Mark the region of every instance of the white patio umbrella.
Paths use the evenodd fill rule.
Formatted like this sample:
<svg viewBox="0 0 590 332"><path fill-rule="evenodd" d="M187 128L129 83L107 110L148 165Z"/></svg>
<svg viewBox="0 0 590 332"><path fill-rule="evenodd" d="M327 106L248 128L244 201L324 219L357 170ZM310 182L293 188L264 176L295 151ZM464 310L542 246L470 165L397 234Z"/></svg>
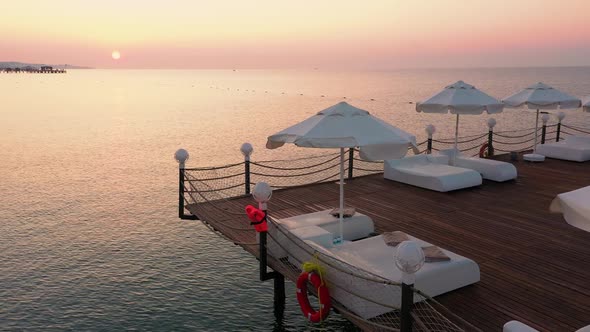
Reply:
<svg viewBox="0 0 590 332"><path fill-rule="evenodd" d="M544 161L544 156L535 154L537 144L539 112L540 110L555 109L573 109L581 107L581 100L555 89L552 87L543 83L539 82L520 91L502 100L507 107L516 108L525 106L529 109L536 109L535 136L532 154L528 154L524 156L526 160L537 161Z"/></svg>
<svg viewBox="0 0 590 332"><path fill-rule="evenodd" d="M433 113L438 113L442 114L447 113L456 114L455 139L454 146L455 152L453 155L452 163L454 164L458 148L457 148L459 125L459 115L479 115L485 112L492 114L502 112L503 108L503 104L498 100L484 93L473 86L462 81L459 81L446 87L440 92L422 102L416 103L416 109L418 112Z"/></svg>
<svg viewBox="0 0 590 332"><path fill-rule="evenodd" d="M417 149L415 136L391 125L376 117L372 116L366 111L355 107L345 102L340 102L299 123L268 137L266 147L272 149L280 147L287 143L292 143L299 147L320 148L340 148L340 168L339 237L338 242L343 240L344 182L344 158L345 148L352 148L359 147L361 158L369 160L384 160L401 158L405 156L409 147Z"/></svg>

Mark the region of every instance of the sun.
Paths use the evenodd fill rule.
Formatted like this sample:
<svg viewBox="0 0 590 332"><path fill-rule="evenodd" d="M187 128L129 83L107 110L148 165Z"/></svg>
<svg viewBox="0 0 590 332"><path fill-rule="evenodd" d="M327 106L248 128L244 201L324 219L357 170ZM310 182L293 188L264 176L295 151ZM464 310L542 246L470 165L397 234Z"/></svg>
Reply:
<svg viewBox="0 0 590 332"><path fill-rule="evenodd" d="M121 55L119 51L115 50L114 50L111 55L114 60L119 60L121 57Z"/></svg>

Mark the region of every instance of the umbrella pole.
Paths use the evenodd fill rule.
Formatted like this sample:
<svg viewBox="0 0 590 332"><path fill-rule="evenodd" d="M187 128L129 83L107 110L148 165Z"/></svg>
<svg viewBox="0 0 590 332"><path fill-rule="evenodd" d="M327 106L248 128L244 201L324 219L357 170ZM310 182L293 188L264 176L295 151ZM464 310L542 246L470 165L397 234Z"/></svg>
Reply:
<svg viewBox="0 0 590 332"><path fill-rule="evenodd" d="M340 148L340 181L339 186L340 184L339 213L339 238L336 243L342 243L343 241L343 224L344 202L344 148Z"/></svg>
<svg viewBox="0 0 590 332"><path fill-rule="evenodd" d="M455 165L456 157L457 153L458 155L458 139L459 121L459 113L458 115L457 113L456 118L455 134L454 147L452 162L453 167Z"/></svg>
<svg viewBox="0 0 590 332"><path fill-rule="evenodd" d="M536 116L535 134L534 140L533 153L536 153L537 139L538 124L539 116L539 109L537 109Z"/></svg>

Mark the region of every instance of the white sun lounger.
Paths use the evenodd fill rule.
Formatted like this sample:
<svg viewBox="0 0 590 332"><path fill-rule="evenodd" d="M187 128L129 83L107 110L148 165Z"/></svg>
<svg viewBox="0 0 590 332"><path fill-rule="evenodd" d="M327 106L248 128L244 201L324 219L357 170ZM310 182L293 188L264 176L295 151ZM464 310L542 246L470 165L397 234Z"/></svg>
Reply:
<svg viewBox="0 0 590 332"><path fill-rule="evenodd" d="M463 155L459 152L456 156L454 166L461 167L474 170L480 173L484 179L499 182L509 181L517 178L517 170L515 166L509 163L496 160L476 157L468 157ZM453 155L454 149L448 149L439 151L440 154L445 155L452 159Z"/></svg>
<svg viewBox="0 0 590 332"><path fill-rule="evenodd" d="M553 200L550 206L550 211L556 213L562 213L566 222L573 226L581 229L590 232L590 185L576 190L560 194Z"/></svg>
<svg viewBox="0 0 590 332"><path fill-rule="evenodd" d="M348 286L346 290L335 287L330 288L331 295L339 302L358 315L365 319L369 319L393 310L390 306L399 308L401 304L401 294L397 286L385 287L380 283L363 279L337 269L332 265L347 262L339 268L345 269L350 265L359 273L368 277L372 274L394 282L402 282L402 273L396 266L394 261L395 247L387 246L381 235L347 243L327 248L320 245L316 241L304 240L312 249L326 255L322 259L334 260L329 264L322 264L327 270L328 279L335 283ZM452 259L450 261L427 263L416 273L415 287L430 296L437 296L480 281L480 273L479 266L472 260L441 248L444 253ZM296 265L306 261L313 261L313 257L308 252L296 249L290 252L290 262ZM423 247L430 246L431 244L411 236L409 237ZM419 296L415 296L414 303L424 299ZM361 296L373 300L369 301L353 294L361 294Z"/></svg>
<svg viewBox="0 0 590 332"><path fill-rule="evenodd" d="M461 167L449 166L449 160L448 156L440 155L418 155L395 160L389 160L384 162L384 178L440 192L445 192L481 185L482 183L482 178L480 174L473 170Z"/></svg>
<svg viewBox="0 0 590 332"><path fill-rule="evenodd" d="M573 161L582 162L590 160L590 137L586 136L569 136L565 140L558 142L542 144L537 146L536 153L550 158Z"/></svg>

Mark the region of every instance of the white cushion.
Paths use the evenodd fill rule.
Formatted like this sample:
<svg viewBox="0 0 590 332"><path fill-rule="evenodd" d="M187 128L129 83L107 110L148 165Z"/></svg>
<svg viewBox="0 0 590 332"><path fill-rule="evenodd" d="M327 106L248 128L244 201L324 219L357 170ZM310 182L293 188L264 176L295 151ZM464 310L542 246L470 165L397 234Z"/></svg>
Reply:
<svg viewBox="0 0 590 332"><path fill-rule="evenodd" d="M581 162L590 160L590 137L585 137L571 136L564 141L542 144L537 146L536 152L550 158Z"/></svg>
<svg viewBox="0 0 590 332"><path fill-rule="evenodd" d="M503 328L503 332L539 332L539 331L521 322L514 320L513 320L506 323ZM574 332L590 332L590 325L588 325L577 330Z"/></svg>
<svg viewBox="0 0 590 332"><path fill-rule="evenodd" d="M294 229L309 226L318 226L335 235L339 235L339 218L331 215L329 210L321 211L297 216L278 220L277 222L288 229ZM355 240L367 237L374 232L374 224L371 218L357 211L353 216L343 219L343 234L344 240Z"/></svg>
<svg viewBox="0 0 590 332"><path fill-rule="evenodd" d="M509 163L496 160L476 157L467 157L458 152L454 162L454 166L461 167L474 170L480 173L484 179L500 182L516 179L517 177L517 170L515 166ZM452 161L453 155L457 151L454 149L447 149L439 151L439 153L449 157Z"/></svg>
<svg viewBox="0 0 590 332"><path fill-rule="evenodd" d="M515 166L510 163L489 159L474 157L470 157L458 156L455 162L455 166L471 169L480 173L484 179L500 182L516 179L517 177L517 170Z"/></svg>
<svg viewBox="0 0 590 332"><path fill-rule="evenodd" d="M303 240L308 240L313 242L323 247L328 248L333 247L333 235L329 232L322 228L317 226L305 226L307 227L302 227L291 230L291 233Z"/></svg>
<svg viewBox="0 0 590 332"><path fill-rule="evenodd" d="M444 192L481 185L482 183L482 177L478 172L465 168L448 166L449 158L443 155L419 155L395 160L389 160L384 162L384 178L432 190L437 191Z"/></svg>
<svg viewBox="0 0 590 332"><path fill-rule="evenodd" d="M333 237L339 235L339 218L333 216L329 213L331 209L302 215L289 218L280 219L276 220L278 225L286 232L305 227L316 226L333 235ZM374 224L371 218L357 211L354 216L343 219L343 230L344 240L355 240L367 237L374 232ZM289 252L296 249L292 247L290 241L288 241L281 231L273 231L274 224L269 222L269 233L274 234L275 239L269 239L267 244L269 254L277 258L289 257Z"/></svg>
<svg viewBox="0 0 590 332"><path fill-rule="evenodd" d="M545 156L540 154L536 154L532 153L533 154L525 154L524 153L523 158L525 161L534 162L542 162L545 160ZM538 149L537 150L538 152Z"/></svg>
<svg viewBox="0 0 590 332"><path fill-rule="evenodd" d="M539 332L539 331L525 324L518 321L513 320L508 322L503 326L503 332Z"/></svg>

